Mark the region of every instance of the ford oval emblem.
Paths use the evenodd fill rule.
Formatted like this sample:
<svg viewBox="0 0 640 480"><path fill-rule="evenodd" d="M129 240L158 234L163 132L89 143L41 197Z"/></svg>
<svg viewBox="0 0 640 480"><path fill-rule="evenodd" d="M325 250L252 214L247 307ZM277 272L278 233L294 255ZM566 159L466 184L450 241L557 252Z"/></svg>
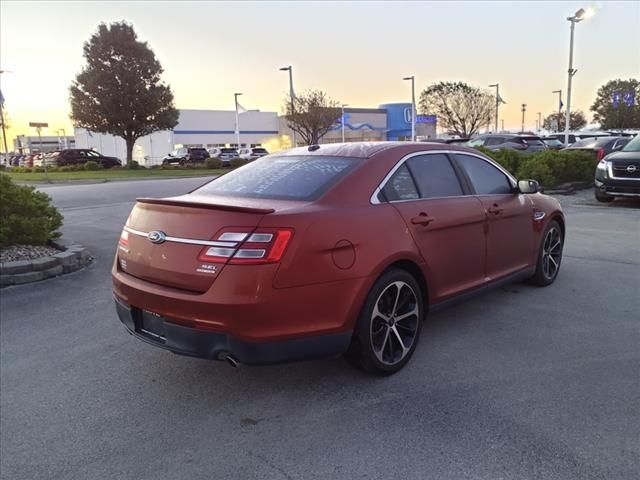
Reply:
<svg viewBox="0 0 640 480"><path fill-rule="evenodd" d="M155 231L150 231L147 236L150 241L155 244L160 244L166 241L166 234L161 231L157 231L153 230Z"/></svg>

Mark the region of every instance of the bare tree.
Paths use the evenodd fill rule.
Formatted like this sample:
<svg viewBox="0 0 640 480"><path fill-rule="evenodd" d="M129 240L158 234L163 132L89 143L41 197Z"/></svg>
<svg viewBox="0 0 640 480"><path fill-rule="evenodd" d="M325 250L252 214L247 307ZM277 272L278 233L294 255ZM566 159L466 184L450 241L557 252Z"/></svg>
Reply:
<svg viewBox="0 0 640 480"><path fill-rule="evenodd" d="M489 93L485 91L462 82L439 82L430 86L420 94L419 106L422 112L426 114L436 115L441 126L451 134L457 135L463 138L468 138L474 135L485 125L491 124L495 110L495 97Z"/></svg>
<svg viewBox="0 0 640 480"><path fill-rule="evenodd" d="M295 96L293 102L287 96L285 105L287 123L290 128L300 135L304 142L309 145L317 144L322 137L327 133L340 117L341 110L338 102L331 99L323 92L319 90L311 90Z"/></svg>

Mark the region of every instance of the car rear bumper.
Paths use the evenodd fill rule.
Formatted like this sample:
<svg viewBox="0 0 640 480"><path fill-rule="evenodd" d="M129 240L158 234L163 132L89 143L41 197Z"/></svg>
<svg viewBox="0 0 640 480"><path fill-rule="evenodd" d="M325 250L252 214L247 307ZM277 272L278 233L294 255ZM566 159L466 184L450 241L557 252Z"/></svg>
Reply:
<svg viewBox="0 0 640 480"><path fill-rule="evenodd" d="M115 301L117 313L121 321L132 335L154 346L168 350L178 354L209 359L223 360L230 355L239 362L245 364L270 364L336 356L345 352L351 340L351 331L345 332L269 342L249 342L225 333L200 330L175 323L175 319L153 315L150 328L143 318L150 317L141 310L129 305L116 297Z"/></svg>

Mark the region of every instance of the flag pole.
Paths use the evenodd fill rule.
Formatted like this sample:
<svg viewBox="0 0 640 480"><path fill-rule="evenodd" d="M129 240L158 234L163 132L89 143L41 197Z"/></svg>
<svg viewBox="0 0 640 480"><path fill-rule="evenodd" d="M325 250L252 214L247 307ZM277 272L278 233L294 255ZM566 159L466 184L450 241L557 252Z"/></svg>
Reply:
<svg viewBox="0 0 640 480"><path fill-rule="evenodd" d="M238 96L242 95L242 93L234 93L235 107L235 127L236 139L237 147L239 150L240 146L240 136L239 121L238 100Z"/></svg>

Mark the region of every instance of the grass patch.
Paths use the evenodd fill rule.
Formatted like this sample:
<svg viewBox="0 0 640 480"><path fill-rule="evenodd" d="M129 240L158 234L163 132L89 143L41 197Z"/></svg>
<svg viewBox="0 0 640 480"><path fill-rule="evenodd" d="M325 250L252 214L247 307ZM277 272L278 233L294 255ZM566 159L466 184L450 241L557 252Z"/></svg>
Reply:
<svg viewBox="0 0 640 480"><path fill-rule="evenodd" d="M230 169L144 169L136 170L123 168L119 169L87 171L62 172L58 171L48 173L48 177L52 181L99 180L125 179L132 178L150 178L173 177L206 176L221 175L228 172ZM15 181L22 182L46 182L45 174L41 172L12 173L10 170L5 173Z"/></svg>

